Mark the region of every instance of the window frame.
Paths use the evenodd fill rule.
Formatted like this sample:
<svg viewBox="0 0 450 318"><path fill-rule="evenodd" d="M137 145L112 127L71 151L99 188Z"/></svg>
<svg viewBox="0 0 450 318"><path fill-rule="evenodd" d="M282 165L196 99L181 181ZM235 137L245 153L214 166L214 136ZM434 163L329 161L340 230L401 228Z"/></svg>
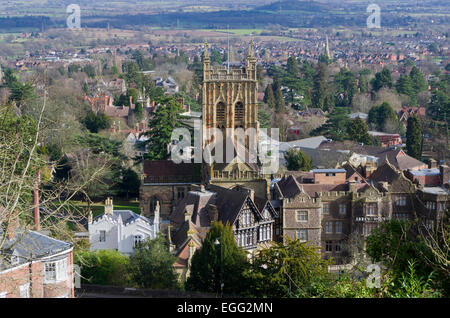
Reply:
<svg viewBox="0 0 450 318"><path fill-rule="evenodd" d="M334 225L335 232L334 233L338 234L342 234L343 232L343 222L339 221L336 221ZM339 223L339 227L338 226ZM338 230L339 229L339 232Z"/></svg>
<svg viewBox="0 0 450 318"><path fill-rule="evenodd" d="M300 240L300 242L306 242L308 239L308 233L307 229L297 229L296 232L296 239ZM303 239L300 237L303 235L298 235L301 233L304 233L304 237L306 238Z"/></svg>
<svg viewBox="0 0 450 318"><path fill-rule="evenodd" d="M61 282L67 280L68 276L67 271L67 258L65 258L55 261L46 262L45 261L43 271L44 269L44 284ZM50 277L49 278L49 273L55 273ZM53 266L53 270L47 270Z"/></svg>
<svg viewBox="0 0 450 318"><path fill-rule="evenodd" d="M328 234L332 234L333 232L333 222L329 221L325 222L325 233Z"/></svg>
<svg viewBox="0 0 450 318"><path fill-rule="evenodd" d="M20 298L30 298L30 282L24 284L19 286L19 292Z"/></svg>
<svg viewBox="0 0 450 318"><path fill-rule="evenodd" d="M309 220L309 215L308 210L297 210L296 213L296 221L298 222L302 222L302 223L310 221Z"/></svg>
<svg viewBox="0 0 450 318"><path fill-rule="evenodd" d="M330 204L328 203L324 203L322 207L322 214L325 215L330 215ZM326 206L326 210L325 208Z"/></svg>
<svg viewBox="0 0 450 318"><path fill-rule="evenodd" d="M106 230L99 230L99 242L106 242Z"/></svg>

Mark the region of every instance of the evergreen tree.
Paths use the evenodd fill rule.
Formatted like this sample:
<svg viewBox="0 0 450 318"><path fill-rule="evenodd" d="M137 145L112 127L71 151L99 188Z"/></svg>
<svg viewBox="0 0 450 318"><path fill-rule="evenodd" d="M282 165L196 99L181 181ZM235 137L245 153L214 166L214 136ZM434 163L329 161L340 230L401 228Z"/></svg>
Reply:
<svg viewBox="0 0 450 318"><path fill-rule="evenodd" d="M171 141L172 130L182 126L179 115L183 110L181 106L172 96L167 99L162 101L162 105L157 107L155 112L153 112L152 117L149 123L149 130L144 134L150 138L145 142L145 146L147 146L149 151L145 156L146 159L151 160L161 160L166 159L169 155L167 151L167 147Z"/></svg>
<svg viewBox="0 0 450 318"><path fill-rule="evenodd" d="M98 133L100 130L109 128L110 126L110 120L108 116L103 113L99 113L97 114L91 111L89 111L85 118L84 117L83 123L88 130L92 133Z"/></svg>
<svg viewBox="0 0 450 318"><path fill-rule="evenodd" d="M334 81L336 88L336 98L337 96L336 106L341 107L346 107L351 105L353 97L357 90L356 83L355 75L350 71L346 69L341 69L339 73L334 76Z"/></svg>
<svg viewBox="0 0 450 318"><path fill-rule="evenodd" d="M139 287L143 288L166 289L174 289L178 288L178 276L173 266L176 259L176 257L171 254L166 244L166 240L161 234L158 237L152 240L148 239L141 243L134 249L134 253L130 257L130 271L133 279Z"/></svg>
<svg viewBox="0 0 450 318"><path fill-rule="evenodd" d="M417 94L422 91L426 90L427 86L426 81L424 76L416 66L413 66L413 67L410 72L409 77L411 78L412 86L416 94Z"/></svg>
<svg viewBox="0 0 450 318"><path fill-rule="evenodd" d="M307 61L304 61L301 68L301 72L306 83L312 83L314 80L315 71L311 64Z"/></svg>
<svg viewBox="0 0 450 318"><path fill-rule="evenodd" d="M396 84L396 88L399 94L404 94L410 97L412 106L417 104L417 93L413 86L413 82L410 76L405 75L401 75Z"/></svg>
<svg viewBox="0 0 450 318"><path fill-rule="evenodd" d="M382 71L375 74L375 78L372 81L372 85L374 90L377 91L384 87L392 88L393 83L391 73L389 69L385 67Z"/></svg>
<svg viewBox="0 0 450 318"><path fill-rule="evenodd" d="M280 79L275 79L273 85L272 84L272 89L274 94L275 104L275 108L277 112L283 112L285 109L285 104L283 94L281 90L281 84L279 80Z"/></svg>
<svg viewBox="0 0 450 318"><path fill-rule="evenodd" d="M83 90L86 96L87 94L87 97L90 93L89 87L87 83L85 82L83 85Z"/></svg>
<svg viewBox="0 0 450 318"><path fill-rule="evenodd" d="M274 243L271 247L260 250L255 256L252 262L249 280L251 283L248 294L254 297L267 297L271 298L288 297L310 297L316 294L313 290L312 286L320 284L322 289L325 284L322 284L329 279L328 266L331 265L331 261L322 259L321 255L317 252L318 248L308 242L304 242L287 238L285 242L280 242Z"/></svg>
<svg viewBox="0 0 450 318"><path fill-rule="evenodd" d="M257 79L259 84L262 85L264 81L264 68L261 64L257 64Z"/></svg>
<svg viewBox="0 0 450 318"><path fill-rule="evenodd" d="M385 127L388 122L398 122L398 116L388 102L384 102L379 106L375 106L370 109L368 116L368 122L374 125L376 130L384 131Z"/></svg>
<svg viewBox="0 0 450 318"><path fill-rule="evenodd" d="M326 110L326 100L328 92L328 88L326 74L326 65L322 63L319 63L316 69L316 74L315 72L314 80L312 96L312 100L313 106Z"/></svg>
<svg viewBox="0 0 450 318"><path fill-rule="evenodd" d="M271 83L266 86L264 97L264 102L267 103L270 108L274 108L276 103L272 87Z"/></svg>
<svg viewBox="0 0 450 318"><path fill-rule="evenodd" d="M368 132L368 128L366 124L361 118L357 117L357 118L351 121L347 128L347 135L348 133L350 139L356 141L366 144L371 144L371 138Z"/></svg>
<svg viewBox="0 0 450 318"><path fill-rule="evenodd" d="M13 82L11 89L10 87L11 93L11 94L9 98L10 101L14 101L18 107L20 107L26 102L31 99L35 97L35 91L33 86L31 82L22 83L17 81L18 82Z"/></svg>
<svg viewBox="0 0 450 318"><path fill-rule="evenodd" d="M418 117L414 116L409 116L407 123L407 128L406 137L407 139L406 144L406 148L408 155L417 159L420 159L422 154L422 133L420 121Z"/></svg>
<svg viewBox="0 0 450 318"><path fill-rule="evenodd" d="M287 166L288 170L293 171L308 171L312 169L313 167L311 158L300 150L299 149L291 148L285 154L285 159L287 163Z"/></svg>
<svg viewBox="0 0 450 318"><path fill-rule="evenodd" d="M368 81L366 75L362 74L361 73L359 80L358 86L360 93L364 93L368 92Z"/></svg>
<svg viewBox="0 0 450 318"><path fill-rule="evenodd" d="M299 72L299 69L297 59L293 56L292 56L288 58L287 63L287 72L292 76L297 76Z"/></svg>
<svg viewBox="0 0 450 318"><path fill-rule="evenodd" d="M196 251L192 259L191 272L186 284L186 289L189 290L215 293L219 294L221 291L221 285L223 282L223 294L239 295L246 288L247 284L243 274L249 266L245 251L237 246L233 231L229 224L224 225L220 222L213 222L200 249Z"/></svg>

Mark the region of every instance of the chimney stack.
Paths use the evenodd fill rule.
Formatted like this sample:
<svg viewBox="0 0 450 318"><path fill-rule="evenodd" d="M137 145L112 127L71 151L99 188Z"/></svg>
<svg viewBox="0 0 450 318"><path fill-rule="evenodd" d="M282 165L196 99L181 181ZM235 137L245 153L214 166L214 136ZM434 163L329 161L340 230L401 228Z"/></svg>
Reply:
<svg viewBox="0 0 450 318"><path fill-rule="evenodd" d="M184 214L185 218L185 222L189 222L191 219L191 215L192 217L191 213L186 210Z"/></svg>
<svg viewBox="0 0 450 318"><path fill-rule="evenodd" d="M211 222L215 222L218 221L218 210L216 205L210 204L208 206L208 213L210 217Z"/></svg>
<svg viewBox="0 0 450 318"><path fill-rule="evenodd" d="M105 214L109 214L112 215L113 213L113 201L111 197L108 197L105 202L105 208L104 210Z"/></svg>

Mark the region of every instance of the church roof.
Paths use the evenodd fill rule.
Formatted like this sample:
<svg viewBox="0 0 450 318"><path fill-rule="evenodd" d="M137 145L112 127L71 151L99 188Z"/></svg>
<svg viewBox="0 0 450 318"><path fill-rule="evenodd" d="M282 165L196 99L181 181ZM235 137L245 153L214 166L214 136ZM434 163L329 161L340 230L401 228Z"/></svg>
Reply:
<svg viewBox="0 0 450 318"><path fill-rule="evenodd" d="M158 177L162 180L169 182L173 179L178 179L183 178L190 179L192 183L200 181L201 173L199 164L193 163L181 163L177 164L171 160L145 160L144 163L144 171L145 177Z"/></svg>

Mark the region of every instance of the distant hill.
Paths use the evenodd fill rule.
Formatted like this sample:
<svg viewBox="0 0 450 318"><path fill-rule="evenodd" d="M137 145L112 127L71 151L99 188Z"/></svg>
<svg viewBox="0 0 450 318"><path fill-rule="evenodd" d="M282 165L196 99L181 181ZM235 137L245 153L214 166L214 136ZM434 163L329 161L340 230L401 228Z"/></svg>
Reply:
<svg viewBox="0 0 450 318"><path fill-rule="evenodd" d="M291 0L287 1L280 1L272 3L271 4L258 7L255 8L255 10L268 11L279 11L280 9L283 11L305 11L317 13L329 10L329 6L325 4L312 1L302 1Z"/></svg>

